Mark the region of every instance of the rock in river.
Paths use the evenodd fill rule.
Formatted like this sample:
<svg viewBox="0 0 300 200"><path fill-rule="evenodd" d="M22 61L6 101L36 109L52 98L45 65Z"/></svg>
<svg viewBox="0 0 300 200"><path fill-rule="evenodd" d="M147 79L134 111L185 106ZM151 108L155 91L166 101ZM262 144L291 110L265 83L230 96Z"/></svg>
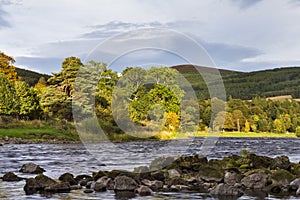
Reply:
<svg viewBox="0 0 300 200"><path fill-rule="evenodd" d="M135 180L129 177L125 176L120 176L116 177L114 181L115 183L114 190L119 191L134 191L138 186L138 185Z"/></svg>
<svg viewBox="0 0 300 200"><path fill-rule="evenodd" d="M19 177L12 172L9 172L5 174L2 178L3 181L13 182L14 181L20 181L24 179L20 177Z"/></svg>
<svg viewBox="0 0 300 200"><path fill-rule="evenodd" d="M43 174L41 173L45 172L45 170L39 166L33 163L29 163L22 165L21 169L19 171L24 173L37 174Z"/></svg>

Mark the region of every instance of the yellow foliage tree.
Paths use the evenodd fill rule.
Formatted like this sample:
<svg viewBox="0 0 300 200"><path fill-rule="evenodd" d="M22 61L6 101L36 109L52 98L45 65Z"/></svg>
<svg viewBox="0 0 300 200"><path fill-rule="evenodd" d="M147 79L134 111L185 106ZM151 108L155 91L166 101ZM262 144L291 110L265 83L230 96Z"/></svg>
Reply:
<svg viewBox="0 0 300 200"><path fill-rule="evenodd" d="M245 121L245 126L244 130L245 132L249 132L250 130L250 122L249 124L248 120Z"/></svg>
<svg viewBox="0 0 300 200"><path fill-rule="evenodd" d="M13 64L15 61L12 57L8 56L2 52L0 52L0 73L4 74L9 81L12 82L19 80L21 79L17 76L17 74L16 68Z"/></svg>

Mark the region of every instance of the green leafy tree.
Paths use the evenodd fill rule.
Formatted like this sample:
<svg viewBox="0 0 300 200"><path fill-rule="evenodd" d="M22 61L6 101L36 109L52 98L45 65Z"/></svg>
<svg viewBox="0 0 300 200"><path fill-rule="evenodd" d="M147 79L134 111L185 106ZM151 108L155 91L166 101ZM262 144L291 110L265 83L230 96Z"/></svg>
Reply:
<svg viewBox="0 0 300 200"><path fill-rule="evenodd" d="M31 119L39 117L41 113L41 109L40 107L39 100L38 96L36 92L33 88L29 88L28 84L22 81L17 81L14 83L16 98L17 96L17 100L15 103L17 104L18 110L18 115L25 117L31 118Z"/></svg>
<svg viewBox="0 0 300 200"><path fill-rule="evenodd" d="M14 85L7 79L5 75L1 74L0 75L0 114L5 115L17 115L18 111L18 106L16 105L17 97L15 91Z"/></svg>

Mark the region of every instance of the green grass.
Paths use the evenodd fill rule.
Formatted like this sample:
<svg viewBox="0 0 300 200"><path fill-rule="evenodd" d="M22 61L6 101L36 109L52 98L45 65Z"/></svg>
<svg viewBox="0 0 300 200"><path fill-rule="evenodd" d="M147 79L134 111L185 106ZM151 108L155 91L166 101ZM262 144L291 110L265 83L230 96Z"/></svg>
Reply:
<svg viewBox="0 0 300 200"><path fill-rule="evenodd" d="M283 134L275 133L263 132L259 133L249 132L224 132L217 134L219 133L210 133L202 132L198 132L193 136L200 137L207 137L209 136L214 137L212 136L219 137L226 137L241 138L245 137L250 138L297 138L295 134L296 133Z"/></svg>
<svg viewBox="0 0 300 200"><path fill-rule="evenodd" d="M2 138L6 136L12 138L18 138L30 140L68 140L75 141L79 139L76 135L48 126L44 126L46 127L41 127L37 128L37 127L26 128L20 127L0 128L0 138Z"/></svg>

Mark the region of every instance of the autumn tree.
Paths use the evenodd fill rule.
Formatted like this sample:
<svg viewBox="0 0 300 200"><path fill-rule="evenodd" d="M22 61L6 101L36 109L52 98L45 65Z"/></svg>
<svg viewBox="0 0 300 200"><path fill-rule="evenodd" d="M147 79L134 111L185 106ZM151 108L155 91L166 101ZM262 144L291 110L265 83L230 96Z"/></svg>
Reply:
<svg viewBox="0 0 300 200"><path fill-rule="evenodd" d="M12 82L18 80L20 80L20 78L18 78L16 68L16 67L12 64L16 62L15 61L12 57L6 55L2 52L0 52L0 73L4 74L7 78L8 80Z"/></svg>

